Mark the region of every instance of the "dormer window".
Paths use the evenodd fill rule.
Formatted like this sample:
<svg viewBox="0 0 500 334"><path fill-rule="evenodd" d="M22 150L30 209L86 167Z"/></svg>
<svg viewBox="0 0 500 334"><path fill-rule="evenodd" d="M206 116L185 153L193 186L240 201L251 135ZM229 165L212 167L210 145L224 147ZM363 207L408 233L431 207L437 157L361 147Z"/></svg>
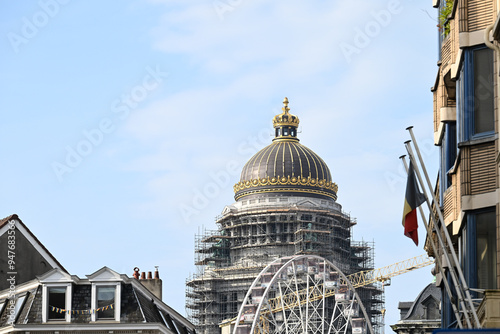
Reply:
<svg viewBox="0 0 500 334"><path fill-rule="evenodd" d="M97 319L115 319L114 308L116 287L112 286L98 286L96 289L97 307L96 312L97 310Z"/></svg>
<svg viewBox="0 0 500 334"><path fill-rule="evenodd" d="M94 311L91 316L91 321L120 321L120 306L121 284L120 282L105 282L101 283L92 283L92 308Z"/></svg>
<svg viewBox="0 0 500 334"><path fill-rule="evenodd" d="M48 320L65 320L67 306L66 308L66 287L48 287Z"/></svg>
<svg viewBox="0 0 500 334"><path fill-rule="evenodd" d="M43 322L61 321L70 322L71 320L71 293L72 287L71 283L59 283L55 284L44 284L42 290L43 299L42 314Z"/></svg>

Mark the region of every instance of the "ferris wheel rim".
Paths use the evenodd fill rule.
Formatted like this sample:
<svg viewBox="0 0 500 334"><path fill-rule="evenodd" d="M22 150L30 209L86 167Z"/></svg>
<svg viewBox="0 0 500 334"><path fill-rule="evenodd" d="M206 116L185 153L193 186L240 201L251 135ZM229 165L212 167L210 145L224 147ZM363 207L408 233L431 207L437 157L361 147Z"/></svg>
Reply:
<svg viewBox="0 0 500 334"><path fill-rule="evenodd" d="M273 275L272 280L266 284L268 284L264 291L263 296L266 296L272 286L278 279L283 270L296 261L306 258L310 258L320 260L332 267L339 273L347 284L350 290L354 292L354 297L358 303L366 320L370 334L374 334L373 328L370 319L367 314L366 310L355 288L343 272L334 264L326 258L316 255L307 255L303 254L301 255L294 255L286 262L281 264L280 268ZM239 325L243 310L245 305L247 305L253 289L257 284L265 273L274 265L280 263L283 259L287 259L288 257L278 258L267 265L257 276L252 283L246 294L239 311L236 320L233 332L232 334L237 334L237 329ZM255 316L252 322L250 333L254 333L256 324L259 318L257 315L261 312L264 301L263 297L259 302L255 312Z"/></svg>

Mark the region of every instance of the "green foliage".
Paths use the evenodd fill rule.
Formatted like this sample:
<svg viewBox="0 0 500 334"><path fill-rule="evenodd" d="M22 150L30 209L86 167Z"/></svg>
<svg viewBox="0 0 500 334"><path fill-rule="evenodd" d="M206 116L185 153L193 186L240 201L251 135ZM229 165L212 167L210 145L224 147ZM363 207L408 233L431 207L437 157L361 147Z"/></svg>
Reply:
<svg viewBox="0 0 500 334"><path fill-rule="evenodd" d="M453 7L454 3L454 0L444 0L445 2L444 6L439 10L439 23L438 25L439 29L445 37L449 35L450 31L450 26L449 22L447 22L449 16L452 12Z"/></svg>

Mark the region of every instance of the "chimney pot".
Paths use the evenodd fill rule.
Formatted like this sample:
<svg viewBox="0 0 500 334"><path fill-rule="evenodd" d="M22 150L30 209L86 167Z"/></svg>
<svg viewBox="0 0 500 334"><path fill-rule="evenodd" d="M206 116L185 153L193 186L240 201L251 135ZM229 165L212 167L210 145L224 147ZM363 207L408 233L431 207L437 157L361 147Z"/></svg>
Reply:
<svg viewBox="0 0 500 334"><path fill-rule="evenodd" d="M142 271L140 279L142 280L146 279L146 274L147 273L143 272Z"/></svg>
<svg viewBox="0 0 500 334"><path fill-rule="evenodd" d="M141 270L137 267L135 267L134 270L134 272L132 276L136 279L139 279L140 275L139 271Z"/></svg>
<svg viewBox="0 0 500 334"><path fill-rule="evenodd" d="M150 271L148 271L147 279L152 279L152 272Z"/></svg>
<svg viewBox="0 0 500 334"><path fill-rule="evenodd" d="M158 266L155 266L155 268L154 279L158 280L159 278L159 273Z"/></svg>

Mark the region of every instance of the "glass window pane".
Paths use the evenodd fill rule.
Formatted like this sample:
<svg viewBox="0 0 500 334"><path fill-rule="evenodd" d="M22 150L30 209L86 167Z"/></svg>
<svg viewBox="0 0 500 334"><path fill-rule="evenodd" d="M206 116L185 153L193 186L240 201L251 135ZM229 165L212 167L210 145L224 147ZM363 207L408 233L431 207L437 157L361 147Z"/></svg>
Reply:
<svg viewBox="0 0 500 334"><path fill-rule="evenodd" d="M0 315L1 315L3 308L3 307L5 303L5 301L1 301L0 304Z"/></svg>
<svg viewBox="0 0 500 334"><path fill-rule="evenodd" d="M493 53L491 49L486 48L474 52L474 134L491 131L494 131L494 97L493 74Z"/></svg>
<svg viewBox="0 0 500 334"><path fill-rule="evenodd" d="M496 215L495 211L478 214L476 218L477 244L476 243L477 259L477 276L478 288L485 289L496 289Z"/></svg>
<svg viewBox="0 0 500 334"><path fill-rule="evenodd" d="M9 319L16 319L19 311L21 308L23 304L26 297L26 295L24 295L19 297L18 297L15 303L14 312L14 316L11 318Z"/></svg>
<svg viewBox="0 0 500 334"><path fill-rule="evenodd" d="M65 314L62 310L66 309L66 287L53 287L48 289L48 319L65 319Z"/></svg>
<svg viewBox="0 0 500 334"><path fill-rule="evenodd" d="M114 319L114 310L115 304L114 306L115 296L115 287L97 287L97 310L96 314L98 319Z"/></svg>

